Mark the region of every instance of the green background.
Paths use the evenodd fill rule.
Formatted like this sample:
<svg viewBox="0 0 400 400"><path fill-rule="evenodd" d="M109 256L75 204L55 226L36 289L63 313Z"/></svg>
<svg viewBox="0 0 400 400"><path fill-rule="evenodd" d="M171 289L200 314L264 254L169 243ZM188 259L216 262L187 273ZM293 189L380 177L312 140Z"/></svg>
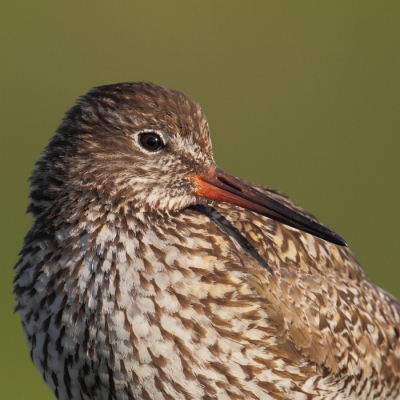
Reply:
<svg viewBox="0 0 400 400"><path fill-rule="evenodd" d="M400 297L399 226L400 116L400 1L205 1L19 1L0 4L0 77L1 81L0 112L1 211L0 328L0 399L51 399L52 395L31 363L18 317L12 313L14 302L12 292L13 266L31 220L25 213L28 200L28 177L35 161L58 125L64 113L78 97L94 86L122 81L147 80L184 91L202 105L210 122L216 160L220 167L235 175L279 189L316 215L345 238L374 282Z"/></svg>

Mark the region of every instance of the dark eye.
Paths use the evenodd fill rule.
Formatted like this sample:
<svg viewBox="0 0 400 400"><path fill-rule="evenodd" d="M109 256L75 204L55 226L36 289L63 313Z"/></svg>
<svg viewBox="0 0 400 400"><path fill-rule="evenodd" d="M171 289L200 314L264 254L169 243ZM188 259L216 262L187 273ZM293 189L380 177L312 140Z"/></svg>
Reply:
<svg viewBox="0 0 400 400"><path fill-rule="evenodd" d="M147 132L149 133L144 133L140 134L139 139L139 141L142 147L149 151L156 151L164 147L164 145L159 135L153 132Z"/></svg>

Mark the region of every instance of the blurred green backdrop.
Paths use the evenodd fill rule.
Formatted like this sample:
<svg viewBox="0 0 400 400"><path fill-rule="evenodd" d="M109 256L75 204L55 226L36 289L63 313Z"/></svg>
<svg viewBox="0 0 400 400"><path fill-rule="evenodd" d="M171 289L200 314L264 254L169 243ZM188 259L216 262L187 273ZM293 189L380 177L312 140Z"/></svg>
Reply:
<svg viewBox="0 0 400 400"><path fill-rule="evenodd" d="M351 247L374 282L400 297L399 227L400 181L400 76L400 2L340 1L204 1L187 1L79 1L2 2L0 11L1 147L1 199L0 342L0 399L53 399L31 362L18 317L12 313L14 303L12 292L13 266L31 220L25 213L28 200L28 177L35 161L58 125L64 113L78 97L94 86L122 81L147 80L184 91L201 104L209 119L217 163L232 174L282 190L347 239Z"/></svg>

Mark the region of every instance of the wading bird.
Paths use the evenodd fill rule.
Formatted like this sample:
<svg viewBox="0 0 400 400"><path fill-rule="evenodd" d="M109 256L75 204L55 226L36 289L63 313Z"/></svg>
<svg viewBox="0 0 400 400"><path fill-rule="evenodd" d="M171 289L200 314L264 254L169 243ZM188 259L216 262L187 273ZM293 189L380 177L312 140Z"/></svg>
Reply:
<svg viewBox="0 0 400 400"><path fill-rule="evenodd" d="M200 107L183 93L140 81L93 88L70 109L36 165L32 176L29 212L33 215L34 223L25 240L16 269L15 283L16 309L21 317L33 361L58 400L208 399L400 399L400 302L369 281L343 239L278 192L234 178L218 168L213 159L208 124Z"/></svg>

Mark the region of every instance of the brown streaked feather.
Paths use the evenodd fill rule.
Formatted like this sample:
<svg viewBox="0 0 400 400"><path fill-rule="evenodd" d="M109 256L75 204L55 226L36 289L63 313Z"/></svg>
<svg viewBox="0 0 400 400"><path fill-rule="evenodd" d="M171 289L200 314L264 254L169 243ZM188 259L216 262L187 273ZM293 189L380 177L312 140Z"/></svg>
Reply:
<svg viewBox="0 0 400 400"><path fill-rule="evenodd" d="M333 374L341 372L349 368L346 373L350 375L356 374L349 367L350 356L355 359L354 365L361 369L370 370L372 375L376 374L376 382L397 380L399 372L400 341L397 333L400 320L400 302L368 281L364 272L348 248L336 246L310 235L305 235L283 225L277 224L251 212L220 204L216 208L236 228L244 234L248 232L260 232L256 235L247 234L247 238L272 267L276 275L257 282L256 289L261 299L272 305L268 313L271 323L276 326L281 350L286 347L290 353L289 359L293 360L297 357L291 348L296 349L303 359L310 359L326 371ZM277 197L288 205L302 211L303 210L278 193ZM389 374L382 370L383 362L387 362L395 368ZM301 259L292 259L292 253ZM268 188L257 187L271 193ZM316 249L310 252L310 246Z"/></svg>

